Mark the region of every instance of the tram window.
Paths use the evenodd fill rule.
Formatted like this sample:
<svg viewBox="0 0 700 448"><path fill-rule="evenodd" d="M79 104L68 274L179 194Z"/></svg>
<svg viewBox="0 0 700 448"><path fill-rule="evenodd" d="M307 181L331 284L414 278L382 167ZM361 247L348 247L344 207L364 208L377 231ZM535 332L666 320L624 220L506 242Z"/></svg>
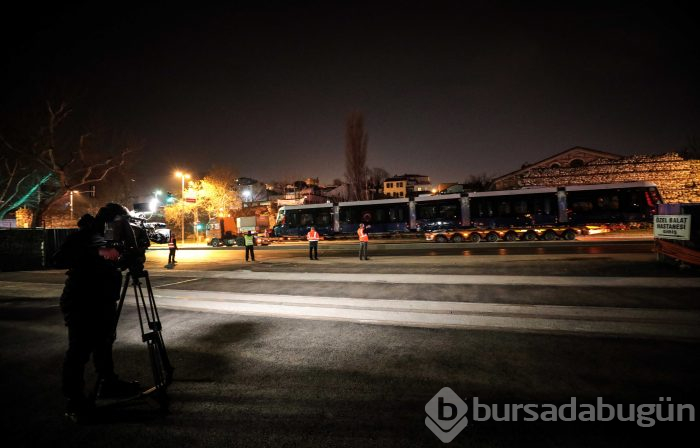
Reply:
<svg viewBox="0 0 700 448"><path fill-rule="evenodd" d="M417 217L420 219L431 219L435 218L436 214L436 207L430 206L420 206L418 207L417 208Z"/></svg>
<svg viewBox="0 0 700 448"><path fill-rule="evenodd" d="M373 222L386 222L387 215L386 210L387 209L379 208L374 211Z"/></svg>
<svg viewBox="0 0 700 448"><path fill-rule="evenodd" d="M403 208L399 207L393 207L389 209L389 222L402 222L404 221L404 217Z"/></svg>
<svg viewBox="0 0 700 448"><path fill-rule="evenodd" d="M544 208L544 213L548 215L552 213L552 200L548 198L546 199L544 199L544 205L543 210Z"/></svg>
<svg viewBox="0 0 700 448"><path fill-rule="evenodd" d="M317 215L315 224L319 226L329 226L331 221L331 218L330 213L326 212L322 212L324 213L320 213Z"/></svg>
<svg viewBox="0 0 700 448"><path fill-rule="evenodd" d="M472 210L476 210L476 216L481 217L485 216L484 215L484 204L481 202L476 203L478 204L473 204L477 206L476 207L472 207Z"/></svg>
<svg viewBox="0 0 700 448"><path fill-rule="evenodd" d="M639 192L630 192L624 200L622 208L626 211L641 211L642 207L642 200L641 196Z"/></svg>
<svg viewBox="0 0 700 448"><path fill-rule="evenodd" d="M619 210L620 208L620 203L619 196L615 195L611 197L609 201L609 208L615 210Z"/></svg>
<svg viewBox="0 0 700 448"><path fill-rule="evenodd" d="M443 219L452 219L457 218L458 212L458 208L456 204L452 205L444 205L439 208L439 217Z"/></svg>
<svg viewBox="0 0 700 448"><path fill-rule="evenodd" d="M302 227L305 226L309 226L314 224L314 222L312 214L308 213L302 213L300 219L300 224Z"/></svg>
<svg viewBox="0 0 700 448"><path fill-rule="evenodd" d="M596 200L596 204L597 208L605 210L619 210L620 207L618 195L612 196L599 196Z"/></svg>
<svg viewBox="0 0 700 448"><path fill-rule="evenodd" d="M547 215L551 214L552 207L551 204L551 200L548 198L539 197L534 199L532 203L532 212L539 214L543 214Z"/></svg>
<svg viewBox="0 0 700 448"><path fill-rule="evenodd" d="M501 201L499 204L498 211L498 215L501 216L505 216L510 215L511 211L511 206L509 202L507 201Z"/></svg>
<svg viewBox="0 0 700 448"><path fill-rule="evenodd" d="M574 212L587 212L592 210L593 208L593 204L589 201L577 201L579 202L574 202L571 207Z"/></svg>
<svg viewBox="0 0 700 448"><path fill-rule="evenodd" d="M353 208L343 208L345 209L341 209L341 219L343 222L350 223L354 223L359 221L359 211Z"/></svg>
<svg viewBox="0 0 700 448"><path fill-rule="evenodd" d="M289 212L286 214L286 218L285 222L288 226L293 227L295 227L299 225L299 213L297 212Z"/></svg>
<svg viewBox="0 0 700 448"><path fill-rule="evenodd" d="M493 205L492 201L480 200L477 204L477 213L478 217L482 218L487 217L493 217Z"/></svg>
<svg viewBox="0 0 700 448"><path fill-rule="evenodd" d="M494 210L493 204L492 201L485 201L482 207L480 204L480 217L492 217L494 214L493 210Z"/></svg>

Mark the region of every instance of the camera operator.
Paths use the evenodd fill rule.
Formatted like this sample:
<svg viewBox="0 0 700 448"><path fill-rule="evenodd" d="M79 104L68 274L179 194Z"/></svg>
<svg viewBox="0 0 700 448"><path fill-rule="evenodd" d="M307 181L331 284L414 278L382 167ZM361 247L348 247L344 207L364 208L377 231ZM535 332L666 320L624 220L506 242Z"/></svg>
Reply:
<svg viewBox="0 0 700 448"><path fill-rule="evenodd" d="M124 398L137 395L140 391L138 383L119 380L114 371L112 353L117 317L116 305L120 297L122 275L118 263L121 253L105 239L105 231L117 229L121 241L128 240L127 226L120 224L121 217L127 211L119 204L108 204L98 212L96 217L86 214L78 221L79 231L70 235L55 256L57 266L68 268L65 285L60 301L61 308L68 331L68 349L65 356L62 375L62 391L67 400L66 416L77 422L90 417L90 410L95 406L91 399L86 398L84 391L84 368L91 354L98 375L102 380L99 386L98 398ZM134 241L133 231L130 239Z"/></svg>

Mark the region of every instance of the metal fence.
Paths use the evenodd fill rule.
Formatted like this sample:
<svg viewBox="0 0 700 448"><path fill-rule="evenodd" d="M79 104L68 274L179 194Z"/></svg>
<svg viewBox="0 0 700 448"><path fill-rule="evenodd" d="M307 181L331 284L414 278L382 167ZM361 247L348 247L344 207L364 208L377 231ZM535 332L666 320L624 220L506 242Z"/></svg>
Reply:
<svg viewBox="0 0 700 448"><path fill-rule="evenodd" d="M37 228L33 229L11 228L0 228L0 271L39 270L53 267L53 256L63 243L68 235L78 230L77 228L65 228L51 229Z"/></svg>

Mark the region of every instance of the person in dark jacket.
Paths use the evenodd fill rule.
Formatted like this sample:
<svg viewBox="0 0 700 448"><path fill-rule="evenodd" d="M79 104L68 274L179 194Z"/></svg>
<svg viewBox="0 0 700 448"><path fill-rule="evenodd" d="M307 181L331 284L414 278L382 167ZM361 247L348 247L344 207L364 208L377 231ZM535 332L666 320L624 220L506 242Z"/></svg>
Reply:
<svg viewBox="0 0 700 448"><path fill-rule="evenodd" d="M65 355L62 373L62 391L67 401L65 415L75 422L89 417L94 403L84 394L84 368L91 354L97 373L102 380L98 398L111 398L131 396L139 393L138 383L130 383L119 380L114 371L112 352L117 318L116 307L120 294L122 275L116 264L120 253L114 248L105 247L105 240L98 230L98 224L95 218L86 213L78 222L79 231L68 236L54 258L57 267L68 268L66 281L60 300L60 305L68 331L68 348Z"/></svg>

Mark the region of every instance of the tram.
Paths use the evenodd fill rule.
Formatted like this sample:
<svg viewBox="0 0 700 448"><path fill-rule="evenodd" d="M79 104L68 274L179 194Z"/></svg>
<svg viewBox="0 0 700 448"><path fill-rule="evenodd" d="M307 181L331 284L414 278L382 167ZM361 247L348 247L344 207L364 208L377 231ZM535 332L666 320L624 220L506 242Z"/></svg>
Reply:
<svg viewBox="0 0 700 448"><path fill-rule="evenodd" d="M312 225L322 236L353 234L361 223L369 226L368 233L383 234L395 234L446 229L488 229L495 230L557 227L641 223L650 223L662 199L655 184L651 182L631 182L627 183L550 187L440 195L428 195L411 198L398 198L364 201L284 206L279 209L273 232L276 237L300 237L305 235Z"/></svg>

